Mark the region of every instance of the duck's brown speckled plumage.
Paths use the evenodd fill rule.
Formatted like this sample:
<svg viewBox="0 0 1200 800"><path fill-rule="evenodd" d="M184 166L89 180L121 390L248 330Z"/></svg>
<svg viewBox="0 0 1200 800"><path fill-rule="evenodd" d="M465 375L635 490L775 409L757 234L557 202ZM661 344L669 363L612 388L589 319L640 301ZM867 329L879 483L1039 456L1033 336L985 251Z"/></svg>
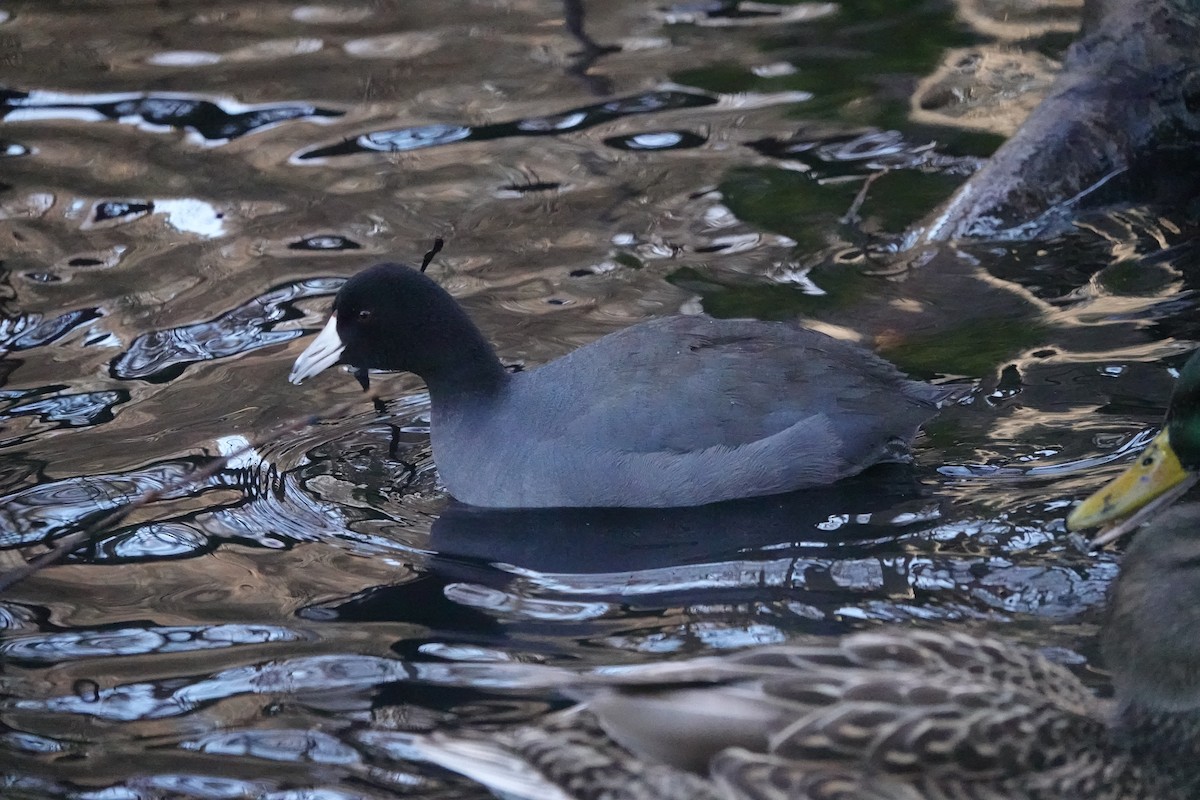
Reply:
<svg viewBox="0 0 1200 800"><path fill-rule="evenodd" d="M1102 641L1117 693L1113 701L1101 701L1066 668L1019 644L967 634L909 630L859 633L838 640L754 649L731 655L557 678L551 683L584 702L539 724L505 731L436 733L419 739L422 756L519 798L736 798L808 800L1193 800L1200 795L1200 638L1191 635L1200 614L1200 505L1173 510L1138 535L1113 591Z"/></svg>

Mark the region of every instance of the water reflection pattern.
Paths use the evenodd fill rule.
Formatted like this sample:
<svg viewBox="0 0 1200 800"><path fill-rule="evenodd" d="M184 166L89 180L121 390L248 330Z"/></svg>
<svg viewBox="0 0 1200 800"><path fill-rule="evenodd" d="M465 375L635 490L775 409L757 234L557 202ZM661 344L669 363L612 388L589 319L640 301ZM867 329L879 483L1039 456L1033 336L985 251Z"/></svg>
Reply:
<svg viewBox="0 0 1200 800"><path fill-rule="evenodd" d="M474 3L449 16L433 5L354 2L255 4L211 3L0 10L0 128L0 258L0 570L154 488L164 493L90 546L0 597L0 795L43 800L351 800L484 798L483 790L417 761L406 732L529 721L563 702L555 687L575 673L898 624L996 632L1042 648L1102 687L1089 639L1118 556L1075 552L1061 530L1066 508L1154 432L1176 367L1200 336L1195 224L1178 208L1103 208L1080 216L1072 228L1027 241L963 242L942 251L902 252L904 234L982 162L995 139L910 118L910 89L961 46L966 20L945 4L754 3ZM288 420L358 396L351 381L332 379L300 397L284 383L289 364L345 276L382 257L414 261L436 235L448 241L430 273L463 300L513 368L531 368L614 329L675 311L811 320L836 334L860 339L921 377L980 382L972 401L946 410L917 443L914 467L816 494L679 513L486 514L447 502L430 455L428 397L409 378L371 377L391 402L387 419L362 409L262 445L196 486L187 477ZM1066 38L1025 26L1011 48L1060 56Z"/></svg>
<svg viewBox="0 0 1200 800"><path fill-rule="evenodd" d="M247 694L286 694L294 702L305 702L304 695L312 692L312 702L321 703L321 694L335 692L345 693L344 702L349 702L354 692L372 693L381 684L404 679L407 675L408 666L396 660L349 654L338 654L271 662L224 670L191 682L175 679L170 681L127 684L105 689L39 700L17 700L10 707L25 712L78 714L112 721L153 720L185 715L214 702Z"/></svg>
<svg viewBox="0 0 1200 800"><path fill-rule="evenodd" d="M209 626L180 626L156 628L121 628L104 631L55 633L42 635L11 637L0 643L0 655L17 663L53 664L67 661L102 657L191 652L247 644L300 640L302 635L294 631L281 627L230 624Z"/></svg>
<svg viewBox="0 0 1200 800"><path fill-rule="evenodd" d="M297 157L300 161L347 155L367 151L390 152L411 151L465 141L487 141L518 136L558 135L579 131L627 116L716 105L719 99L701 93L677 91L658 91L588 106L544 117L534 117L476 127L457 125L431 125L408 128L383 130L361 135L353 140L300 153ZM797 100L793 95L779 100Z"/></svg>
<svg viewBox="0 0 1200 800"><path fill-rule="evenodd" d="M113 360L110 370L113 377L124 380L139 379L155 382L165 382L179 377L187 366L196 362L225 358L290 341L304 334L302 329L274 330L277 323L293 320L304 316L292 306L295 301L308 297L328 295L335 292L341 281L337 279L312 279L277 287L225 313L213 320L144 334L135 339L127 350Z"/></svg>
<svg viewBox="0 0 1200 800"><path fill-rule="evenodd" d="M113 408L120 403L128 402L130 396L128 392L120 391L99 391L86 393L68 394L12 405L0 412L0 418L22 416L37 416L44 423L57 423L64 427L82 427L110 421L113 417Z"/></svg>
<svg viewBox="0 0 1200 800"><path fill-rule="evenodd" d="M197 97L133 93L105 95L74 95L35 90L27 92L0 86L0 119L11 123L37 120L74 119L89 121L109 120L136 125L146 130L182 129L196 134L209 144L220 144L287 121L340 117L343 112L302 104L273 104L247 107L226 99L210 100Z"/></svg>
<svg viewBox="0 0 1200 800"><path fill-rule="evenodd" d="M189 485L188 476L208 462L204 458L159 464L121 475L82 476L39 484L0 497L0 548L31 546L70 533L97 514L133 501L152 489L161 490L163 501L189 500L196 509L177 514L178 502L169 504L175 512L151 522L115 529L98 542L93 550L77 555L85 563L121 563L203 555L222 542L232 541L272 549L285 548L299 542L338 539L350 542L361 553L396 551L396 541L375 531L357 532L348 527L349 518L339 506L318 501L311 492L300 489L292 476L283 476L261 464L224 470L202 485Z"/></svg>
<svg viewBox="0 0 1200 800"><path fill-rule="evenodd" d="M21 316L0 321L0 350L11 352L35 348L50 344L81 325L103 316L98 308L86 308L67 312L48 319L37 314Z"/></svg>

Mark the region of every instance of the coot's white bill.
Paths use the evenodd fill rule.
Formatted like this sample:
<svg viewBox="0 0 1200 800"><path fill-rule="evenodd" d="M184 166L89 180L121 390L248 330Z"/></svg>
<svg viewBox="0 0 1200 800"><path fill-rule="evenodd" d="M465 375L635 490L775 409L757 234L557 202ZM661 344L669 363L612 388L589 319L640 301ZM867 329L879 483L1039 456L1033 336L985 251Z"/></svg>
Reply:
<svg viewBox="0 0 1200 800"><path fill-rule="evenodd" d="M344 345L337 331L337 317L335 313L321 332L296 360L289 376L289 381L293 384L298 384L337 363L344 349Z"/></svg>

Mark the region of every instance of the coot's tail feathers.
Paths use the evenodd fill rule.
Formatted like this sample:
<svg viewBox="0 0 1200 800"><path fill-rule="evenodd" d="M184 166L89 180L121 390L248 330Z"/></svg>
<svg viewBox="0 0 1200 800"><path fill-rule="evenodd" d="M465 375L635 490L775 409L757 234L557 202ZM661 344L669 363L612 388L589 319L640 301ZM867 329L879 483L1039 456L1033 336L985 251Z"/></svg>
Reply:
<svg viewBox="0 0 1200 800"><path fill-rule="evenodd" d="M921 384L928 389L927 396L939 409L966 401L973 396L977 388L975 383L956 383L954 384L937 385Z"/></svg>

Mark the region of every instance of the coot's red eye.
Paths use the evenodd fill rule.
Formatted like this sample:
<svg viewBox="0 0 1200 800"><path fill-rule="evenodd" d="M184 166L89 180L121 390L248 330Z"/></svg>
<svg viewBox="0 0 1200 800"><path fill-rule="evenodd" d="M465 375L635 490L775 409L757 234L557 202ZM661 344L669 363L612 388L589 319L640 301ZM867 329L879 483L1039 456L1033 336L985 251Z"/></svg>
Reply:
<svg viewBox="0 0 1200 800"><path fill-rule="evenodd" d="M358 320L364 322L369 321L372 315L371 311L367 309L362 309L358 314Z"/></svg>

